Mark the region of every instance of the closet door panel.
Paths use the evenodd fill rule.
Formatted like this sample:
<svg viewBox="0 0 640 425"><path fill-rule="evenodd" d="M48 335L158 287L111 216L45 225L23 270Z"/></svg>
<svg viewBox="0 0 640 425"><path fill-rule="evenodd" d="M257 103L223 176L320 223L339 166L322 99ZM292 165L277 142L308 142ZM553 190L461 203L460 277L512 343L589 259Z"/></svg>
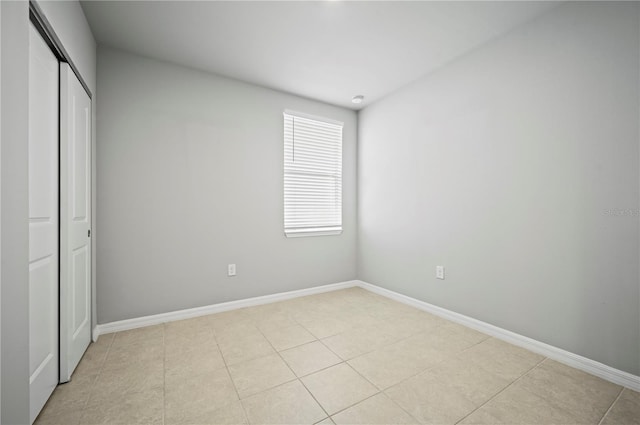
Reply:
<svg viewBox="0 0 640 425"><path fill-rule="evenodd" d="M60 146L61 182L60 186L61 200L61 272L60 317L61 345L60 382L68 381L90 342L91 334L91 168L91 99L68 64L62 63L61 68L61 139Z"/></svg>
<svg viewBox="0 0 640 425"><path fill-rule="evenodd" d="M59 363L58 293L59 249L58 239L59 217L58 199L59 187L58 173L59 125L59 62L35 28L31 23L30 32L29 97L29 310L30 420L34 421L58 383Z"/></svg>

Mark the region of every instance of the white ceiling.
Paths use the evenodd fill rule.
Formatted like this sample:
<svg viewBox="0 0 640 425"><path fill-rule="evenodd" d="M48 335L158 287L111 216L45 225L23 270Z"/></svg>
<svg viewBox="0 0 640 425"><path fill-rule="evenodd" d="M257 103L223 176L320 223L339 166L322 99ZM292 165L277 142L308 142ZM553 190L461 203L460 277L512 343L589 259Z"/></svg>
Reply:
<svg viewBox="0 0 640 425"><path fill-rule="evenodd" d="M555 7L559 3L518 1L512 2L407 2L385 1L356 2L340 1L292 2L84 1L82 5L97 42L142 55L172 62L338 105L358 109L380 98L476 47ZM351 104L351 97L359 94L365 95L365 101L359 106Z"/></svg>

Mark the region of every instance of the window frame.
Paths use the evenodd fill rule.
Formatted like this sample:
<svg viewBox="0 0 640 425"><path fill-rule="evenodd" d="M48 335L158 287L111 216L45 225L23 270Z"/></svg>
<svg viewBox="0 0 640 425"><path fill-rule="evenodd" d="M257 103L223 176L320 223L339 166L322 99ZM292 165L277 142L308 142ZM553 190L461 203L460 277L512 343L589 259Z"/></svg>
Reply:
<svg viewBox="0 0 640 425"><path fill-rule="evenodd" d="M287 238L339 235L343 233L343 163L344 141L344 122L324 117L313 115L306 113L285 109L283 112L283 194L283 221L284 233ZM339 213L340 221L339 225L335 226L304 227L296 229L286 227L287 207L287 192L286 188L287 174L287 143L294 143L295 139L295 134L290 135L292 138L288 141L286 131L288 117L294 118L300 118L334 126L340 126L340 132L339 179L339 198ZM328 176L336 177L328 173L324 173Z"/></svg>

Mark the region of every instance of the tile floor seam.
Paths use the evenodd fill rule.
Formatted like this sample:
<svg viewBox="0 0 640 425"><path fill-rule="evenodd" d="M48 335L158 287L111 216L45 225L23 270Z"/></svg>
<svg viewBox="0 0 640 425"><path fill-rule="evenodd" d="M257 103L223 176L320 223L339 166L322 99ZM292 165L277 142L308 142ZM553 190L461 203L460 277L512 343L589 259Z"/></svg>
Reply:
<svg viewBox="0 0 640 425"><path fill-rule="evenodd" d="M324 343L323 339L318 339L319 342L332 353L342 360L343 364L347 362L347 360L345 360L333 350L326 344ZM328 336L327 338L329 338Z"/></svg>
<svg viewBox="0 0 640 425"><path fill-rule="evenodd" d="M372 384L379 392L383 392L392 387L400 384L422 373L432 369L441 364L444 363L444 360L419 371L416 373L396 383L385 388L381 389L374 383L365 377L352 366L348 362L355 359L368 354L375 352L376 350L361 355L348 360L343 360L342 364L345 363L359 375L363 377L366 381ZM422 331L413 334L383 347L379 347L379 349L399 343L412 337L419 334L428 331ZM322 340L318 340L329 350L335 354L338 358L342 359L339 355L331 350L331 348L324 344ZM337 365L332 365L324 369L331 367Z"/></svg>
<svg viewBox="0 0 640 425"><path fill-rule="evenodd" d="M602 425L603 422L609 413L610 412L621 397L625 389L624 385L617 396L606 411L598 423L598 425Z"/></svg>
<svg viewBox="0 0 640 425"><path fill-rule="evenodd" d="M427 331L421 331L412 334L408 336L387 344L385 344L372 350L358 355L352 358L348 359L344 359L337 353L333 350L326 344L325 344L324 340L340 334L340 333L317 340L322 343L325 347L339 358L345 363L360 357L374 352L378 350L404 341L414 336L422 333Z"/></svg>
<svg viewBox="0 0 640 425"><path fill-rule="evenodd" d="M379 391L384 392L392 387L394 387L403 383L425 372L432 370L445 363L449 359L447 359L435 363L435 364L429 366L410 376L405 378L398 382L385 388ZM492 337L488 336L488 337L473 345L465 349L456 352L451 355L457 356L470 349L486 341ZM493 374L493 373L486 371L489 373ZM527 371L525 374L529 372Z"/></svg>
<svg viewBox="0 0 640 425"><path fill-rule="evenodd" d="M373 352L377 350L378 349L383 348L389 345L393 344L393 343L385 345L382 345L369 351L362 352L355 356L347 359L344 358L334 351L327 345L323 342L323 346L324 345L337 356L345 362L349 361L356 358ZM328 338L323 338L325 339L332 338L330 337L326 337ZM340 335L342 334L336 334L338 335L333 335L335 336Z"/></svg>
<svg viewBox="0 0 640 425"><path fill-rule="evenodd" d="M458 424L490 402L505 391L541 365L542 365L547 358L545 357L532 367L517 378L511 382L495 394L479 406L474 409L454 424Z"/></svg>
<svg viewBox="0 0 640 425"><path fill-rule="evenodd" d="M482 334L487 336L487 338L485 338L478 342L460 351L455 354L457 356L481 344L493 338L497 340L497 338L492 337L481 332Z"/></svg>
<svg viewBox="0 0 640 425"><path fill-rule="evenodd" d="M295 375L300 379L305 378L316 373L317 373L321 372L338 365L344 364L348 363L345 361L341 361L341 362L329 365L330 366L322 367L321 369L315 370L314 371L301 376L299 376Z"/></svg>
<svg viewBox="0 0 640 425"><path fill-rule="evenodd" d="M221 357L225 366L225 369L233 386L235 392L241 407L243 411L244 416L248 424L249 422L248 415L240 397L239 392L234 381L230 371L229 367L220 347L217 340L217 336L215 331L212 327L212 331L214 334L215 342Z"/></svg>
<svg viewBox="0 0 640 425"><path fill-rule="evenodd" d="M376 393L369 396L361 400L341 409L337 411L331 415L329 416L332 418L337 415L367 400L384 392L380 391L377 391Z"/></svg>
<svg viewBox="0 0 640 425"><path fill-rule="evenodd" d="M300 347L304 345L318 341L319 341L314 335L314 341L309 341L293 346L282 349L281 351L286 351L292 349ZM276 350L267 337L265 335L265 337L270 344L271 344L275 351L279 353L280 351Z"/></svg>
<svg viewBox="0 0 640 425"><path fill-rule="evenodd" d="M247 413L239 393L229 367L218 342L217 333L213 327L210 329L213 333L216 346L225 365L224 369L225 368L238 398L237 401L242 409L243 413L245 419L248 424L250 423ZM257 357L257 358L246 360L247 361L251 361L262 357ZM225 405L226 407L232 403L229 403ZM240 364L244 362L242 362L235 364ZM208 316L216 315L214 314ZM221 408L225 406L219 407Z"/></svg>
<svg viewBox="0 0 640 425"><path fill-rule="evenodd" d="M240 402L240 403L245 413L245 419L246 417L248 424L253 424L251 422L244 406L244 401L245 401L253 397L264 393L268 391L273 390L296 381L300 381L299 377L279 384L273 387L258 392L247 396L245 398L237 400ZM257 425L259 424L254 424Z"/></svg>
<svg viewBox="0 0 640 425"><path fill-rule="evenodd" d="M98 380L104 369L104 366L111 351L112 346L115 339L115 335L113 335L107 347L106 352L98 368L98 372L94 378L92 383L90 387L89 394L87 398L83 404L83 406L80 410L80 416L78 422L79 424L85 411L98 384Z"/></svg>
<svg viewBox="0 0 640 425"><path fill-rule="evenodd" d="M247 422L251 424L251 420L249 419L249 415L242 401L254 396L278 387L281 385L287 384L296 380L297 376L291 369L288 364L284 360L280 354L266 336L260 327L255 324L254 325L258 331L271 347L272 350L277 353L280 358L291 372L295 378L286 382L281 383L275 386L249 395L244 398L240 398L240 393L238 390L238 398L244 412L245 418ZM260 359L268 356L272 356L274 354L269 354L257 357L254 359L245 360L249 362L253 360ZM231 370L229 370L229 375L235 388L235 382L231 374ZM244 362L240 362L239 364L246 363ZM253 321L253 317L251 320Z"/></svg>
<svg viewBox="0 0 640 425"><path fill-rule="evenodd" d="M448 360L443 360L418 371L418 372L407 377L398 382L388 386L383 389L380 389L380 392L384 392L389 389L393 387L397 386L423 373L431 370L441 365L447 361ZM377 385L372 383L377 389Z"/></svg>
<svg viewBox="0 0 640 425"><path fill-rule="evenodd" d="M295 314L292 314L290 318L297 324L302 327L310 333L311 333L305 326L296 319ZM315 338L315 335L314 336Z"/></svg>
<svg viewBox="0 0 640 425"><path fill-rule="evenodd" d="M93 389L97 384L98 374L92 378L89 388L89 394L87 398L82 405L83 406L79 409L82 413L83 412L88 404L90 396L93 390Z"/></svg>
<svg viewBox="0 0 640 425"><path fill-rule="evenodd" d="M380 392L385 395L390 401L403 411L411 418L415 421L415 424L420 424L420 421L413 416L410 412L405 409L398 403L390 397L383 391Z"/></svg>
<svg viewBox="0 0 640 425"><path fill-rule="evenodd" d="M296 374L285 360L280 353L266 336L258 327L258 330L269 344L277 355L290 371L293 375L293 376L297 378ZM291 347L294 348L296 347Z"/></svg>
<svg viewBox="0 0 640 425"><path fill-rule="evenodd" d="M327 367L326 369L343 364L344 364L352 370L359 376L367 382L372 385L377 392L373 394L340 410L335 412L331 415L328 416L331 418L339 413L356 405L370 398L384 392L381 390L374 384L361 374L345 361L341 362L341 363Z"/></svg>
<svg viewBox="0 0 640 425"><path fill-rule="evenodd" d="M302 380L303 379L298 378L298 379L307 392L308 393L309 393L314 400L322 410L327 416L327 418L330 418L331 417L328 413L324 406L322 406L322 405L316 397L305 384Z"/></svg>
<svg viewBox="0 0 640 425"><path fill-rule="evenodd" d="M340 363L334 364L313 372L304 376L309 376L327 369L343 364L347 365L349 367L360 376L372 385L377 390L379 389L372 383L358 372L353 369L347 362L347 360L344 360L337 353L333 352L330 347L326 346L322 340L317 338L316 341L320 342L324 346L331 352L335 354L339 359L343 360ZM300 381L307 391L321 408L327 415L327 418L332 418L332 416L338 413L343 410L347 409L354 406L359 403L371 397L361 400L337 412L332 415L330 415L323 405L319 402L310 390L304 383L300 377L296 378ZM287 362L278 352L281 358L285 363L291 369ZM377 393L371 396L372 397L380 392L379 390ZM297 375L291 370L296 377Z"/></svg>
<svg viewBox="0 0 640 425"><path fill-rule="evenodd" d="M399 408L403 411L411 418L416 422L414 423L419 425L421 422L417 419L408 411L398 403L390 397L383 391L380 392L383 394L393 403Z"/></svg>
<svg viewBox="0 0 640 425"><path fill-rule="evenodd" d="M572 416L575 416L573 412L562 405L554 403L554 400L547 400L545 396L539 395L525 388L524 390L532 394L542 398L548 401L556 408ZM547 361L556 361L546 356L537 366L528 371L525 375L521 376L522 379L536 368ZM574 423L578 425L582 425L582 423L576 422ZM590 376L596 376L583 372ZM625 387L621 387L623 392ZM612 404L610 407L614 405ZM615 404L615 399L614 402Z"/></svg>
<svg viewBox="0 0 640 425"><path fill-rule="evenodd" d="M389 399L392 403L398 407L410 417L414 420L416 424L422 423L417 419L405 409L396 402L390 397L382 390L380 390L373 395L366 397L366 398L355 403L338 411L329 416L333 421L333 417L359 404L380 394L382 394Z"/></svg>
<svg viewBox="0 0 640 425"><path fill-rule="evenodd" d="M309 332L318 340L321 340L321 338L317 336L317 335L307 328L304 328ZM330 335L323 337L324 339L329 338L333 336L339 335L342 332L338 332L338 333Z"/></svg>
<svg viewBox="0 0 640 425"><path fill-rule="evenodd" d="M518 381L523 378L535 369L544 363L548 361L552 361L552 359L548 357L546 357L533 368L528 371L519 378L517 379ZM553 401L550 402L557 408L563 411L568 414L573 416L572 412L567 410L564 406L560 405L556 405ZM544 396L541 396L526 389L523 389L526 391L530 393L540 397L545 398Z"/></svg>
<svg viewBox="0 0 640 425"><path fill-rule="evenodd" d="M276 352L280 358L287 367L296 378L295 380L299 381L305 389L309 395L313 398L316 403L329 418L330 416L326 410L309 389L304 383L297 375L282 356L275 348L261 330L258 328L259 332L261 332L265 338L272 347ZM286 384L294 381L288 381L277 386ZM272 389L278 386L271 388ZM248 416L247 419L249 421ZM267 391L269 390L264 390Z"/></svg>
<svg viewBox="0 0 640 425"><path fill-rule="evenodd" d="M366 381L372 385L378 392L382 392L384 390L379 389L377 385L372 382L363 375L358 371L351 365L347 362L345 361L344 363L352 370Z"/></svg>
<svg viewBox="0 0 640 425"><path fill-rule="evenodd" d="M98 374L96 374L96 377L104 370L104 366L107 360L112 348L114 340L115 340L115 335L113 335L107 347L107 349L98 369Z"/></svg>
<svg viewBox="0 0 640 425"><path fill-rule="evenodd" d="M296 378L303 386L305 389L311 396L318 405L328 417L330 416L324 407L316 398L313 394L306 386L300 377L297 376L297 375L286 361L282 356L275 348L264 334L262 334L276 352L282 361ZM281 384L282 385L288 383L288 382ZM262 333L260 329L258 330ZM288 381L291 382L293 381Z"/></svg>
<svg viewBox="0 0 640 425"><path fill-rule="evenodd" d="M294 378L283 382L276 385L272 387L247 395L239 401L245 400L256 395L258 395L266 392L283 385L288 384L297 380L299 380L300 379L294 376Z"/></svg>
<svg viewBox="0 0 640 425"><path fill-rule="evenodd" d="M307 328L306 326L296 319L295 314L292 314L290 318L297 324L303 328L308 332L315 338L319 341L320 339ZM305 297L300 297L303 298ZM295 308L294 309L295 311Z"/></svg>

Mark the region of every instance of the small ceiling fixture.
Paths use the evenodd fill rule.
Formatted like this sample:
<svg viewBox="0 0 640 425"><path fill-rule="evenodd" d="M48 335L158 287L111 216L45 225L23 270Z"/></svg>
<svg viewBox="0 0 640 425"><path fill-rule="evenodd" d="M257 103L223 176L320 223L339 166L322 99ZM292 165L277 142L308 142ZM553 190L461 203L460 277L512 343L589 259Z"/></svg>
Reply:
<svg viewBox="0 0 640 425"><path fill-rule="evenodd" d="M364 98L364 96L362 95L357 95L352 98L352 103L357 104L359 104L363 102Z"/></svg>

